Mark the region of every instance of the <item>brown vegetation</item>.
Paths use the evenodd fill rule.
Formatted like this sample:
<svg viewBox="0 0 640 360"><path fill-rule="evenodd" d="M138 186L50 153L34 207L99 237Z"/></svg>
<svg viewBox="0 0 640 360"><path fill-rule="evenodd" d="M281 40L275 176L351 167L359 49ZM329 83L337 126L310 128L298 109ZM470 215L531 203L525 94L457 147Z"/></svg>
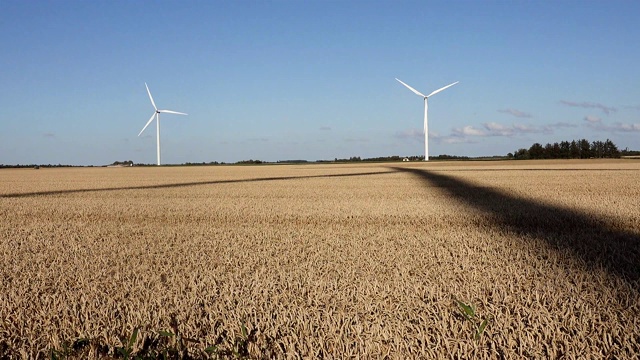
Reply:
<svg viewBox="0 0 640 360"><path fill-rule="evenodd" d="M640 353L640 163L635 160L576 160L558 161L397 163L391 164L143 168L45 169L36 172L26 169L0 170L0 358L42 358L75 342L78 348L68 353L81 358L114 356L139 326L139 335L132 348L134 354L169 345L180 347L175 336L170 341L158 331L178 332L190 357L207 357L206 348L214 345L218 355L257 358L385 358L634 358ZM467 320L456 299L475 306L475 318ZM487 328L476 339L477 325L487 319Z"/></svg>

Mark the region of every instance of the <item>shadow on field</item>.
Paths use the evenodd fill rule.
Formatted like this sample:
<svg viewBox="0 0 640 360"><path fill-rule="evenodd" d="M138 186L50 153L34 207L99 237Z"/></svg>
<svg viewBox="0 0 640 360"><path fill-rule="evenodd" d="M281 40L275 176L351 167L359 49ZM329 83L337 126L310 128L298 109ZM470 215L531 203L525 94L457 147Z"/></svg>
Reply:
<svg viewBox="0 0 640 360"><path fill-rule="evenodd" d="M208 185L259 182L287 180L321 178L335 178L391 174L398 173L394 171L378 171L374 172L367 172L343 174L333 174L280 177L253 178L245 179L221 180L181 183L165 184L108 188L76 189L22 193L4 194L0 195L0 198L19 198L37 196L58 195L79 193L131 190L158 189Z"/></svg>
<svg viewBox="0 0 640 360"><path fill-rule="evenodd" d="M566 251L577 260L589 268L602 268L627 282L637 290L640 289L640 237L634 233L620 229L608 219L595 217L584 213L511 196L498 190L476 185L456 178L421 169L392 167L394 170L411 173L422 179L427 186L440 187L454 199L484 212L492 221L491 226L543 239L554 248Z"/></svg>

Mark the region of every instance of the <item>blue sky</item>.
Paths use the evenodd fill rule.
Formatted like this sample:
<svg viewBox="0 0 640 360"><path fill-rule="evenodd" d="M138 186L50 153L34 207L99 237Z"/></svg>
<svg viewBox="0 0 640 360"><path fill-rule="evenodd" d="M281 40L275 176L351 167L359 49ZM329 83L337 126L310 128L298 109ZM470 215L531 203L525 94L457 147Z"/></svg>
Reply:
<svg viewBox="0 0 640 360"><path fill-rule="evenodd" d="M144 163L156 163L155 124L137 136L154 111L143 86L146 81L159 108L188 112L189 116L163 115L161 119L162 163L302 159L310 160L423 154L422 100L393 79L398 78L425 94L457 80L457 85L429 98L430 155L503 155L536 142L544 143L575 139L612 140L620 147L640 150L640 28L640 1L361 1L24 1L2 0L0 8L0 164L48 164L99 165L125 160Z"/></svg>

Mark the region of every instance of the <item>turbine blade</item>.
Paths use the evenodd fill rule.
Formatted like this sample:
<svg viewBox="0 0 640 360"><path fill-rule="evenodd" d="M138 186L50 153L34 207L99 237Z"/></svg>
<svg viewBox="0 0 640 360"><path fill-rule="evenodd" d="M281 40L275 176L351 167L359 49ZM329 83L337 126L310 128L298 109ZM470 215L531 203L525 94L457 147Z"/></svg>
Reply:
<svg viewBox="0 0 640 360"><path fill-rule="evenodd" d="M166 113L182 115L188 115L188 114L180 112L178 112L170 110L157 110L161 113Z"/></svg>
<svg viewBox="0 0 640 360"><path fill-rule="evenodd" d="M155 114L156 115L155 111L154 113L147 123L146 124L138 135L139 137L149 125L154 119Z"/></svg>
<svg viewBox="0 0 640 360"><path fill-rule="evenodd" d="M147 90L149 97L153 106L156 111L157 109L156 105L153 99L147 84L146 83L145 81L145 86Z"/></svg>
<svg viewBox="0 0 640 360"><path fill-rule="evenodd" d="M418 95L423 97L424 99L425 95L424 95L408 85L400 80L396 78L396 80L413 92Z"/></svg>
<svg viewBox="0 0 640 360"><path fill-rule="evenodd" d="M426 97L429 97L442 91L460 82L458 81L455 82L439 89L434 91Z"/></svg>

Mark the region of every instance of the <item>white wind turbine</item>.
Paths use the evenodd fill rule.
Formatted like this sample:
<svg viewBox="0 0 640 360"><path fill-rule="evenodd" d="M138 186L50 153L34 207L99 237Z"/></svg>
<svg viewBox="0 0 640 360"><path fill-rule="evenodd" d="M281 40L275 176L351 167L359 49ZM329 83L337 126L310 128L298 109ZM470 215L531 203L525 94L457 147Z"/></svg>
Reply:
<svg viewBox="0 0 640 360"><path fill-rule="evenodd" d="M396 78L396 80L413 92L418 95L424 98L424 124L425 146L425 161L429 161L428 144L428 120L427 116L428 104L428 99L429 97L438 93L458 83L459 81L453 83L434 91L428 95L425 95L419 92L400 80Z"/></svg>
<svg viewBox="0 0 640 360"><path fill-rule="evenodd" d="M154 113L138 135L139 137L155 118L157 127L157 165L161 165L160 154L160 132L159 113L166 113L182 115L188 115L188 114L180 112L169 110L158 110L150 92L148 86L145 81L145 85L150 99L155 111Z"/></svg>

